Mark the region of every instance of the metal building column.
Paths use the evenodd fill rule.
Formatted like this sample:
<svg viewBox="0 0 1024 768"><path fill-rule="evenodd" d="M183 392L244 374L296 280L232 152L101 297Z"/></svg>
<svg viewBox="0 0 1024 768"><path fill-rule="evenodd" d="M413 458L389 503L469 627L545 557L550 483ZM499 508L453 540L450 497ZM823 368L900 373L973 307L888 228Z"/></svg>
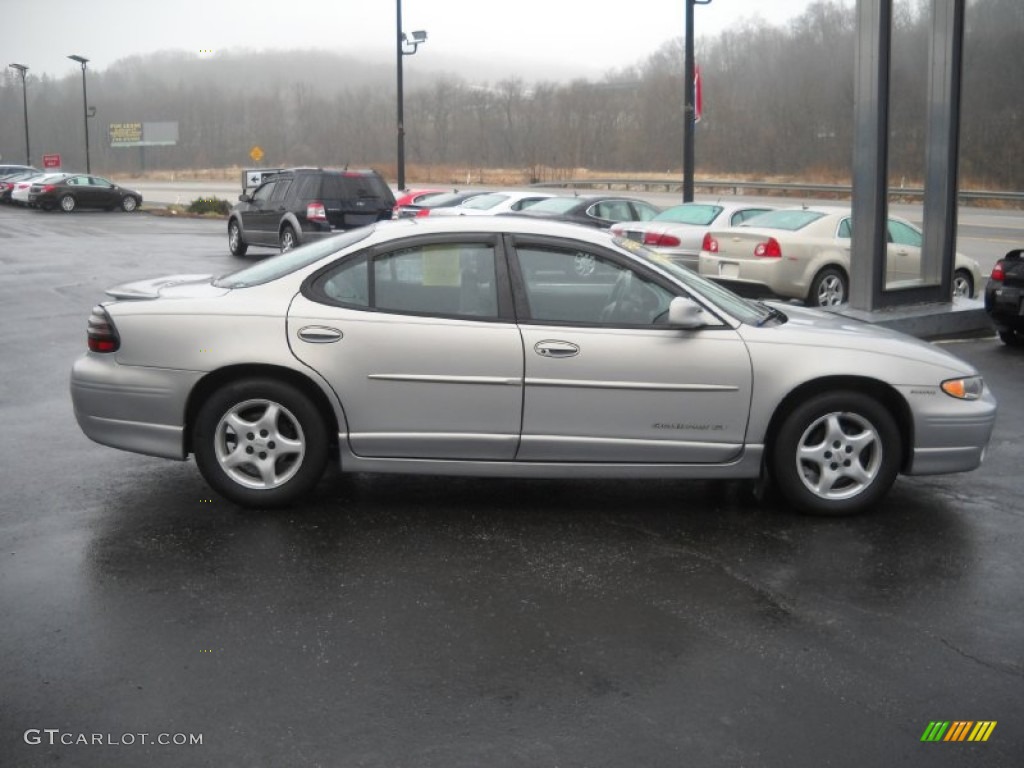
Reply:
<svg viewBox="0 0 1024 768"><path fill-rule="evenodd" d="M881 305L885 278L889 117L889 91L892 7L892 0L857 0L856 11L857 35L854 92L854 137L852 195L852 216L853 236L851 246L850 304L852 309L870 311Z"/></svg>
<svg viewBox="0 0 1024 768"><path fill-rule="evenodd" d="M922 277L925 285L939 285L940 291L939 300L951 301L957 220L958 165L961 83L964 19L966 0L932 0L932 29L929 48L928 109L927 113L924 200L923 212L924 238L922 257Z"/></svg>

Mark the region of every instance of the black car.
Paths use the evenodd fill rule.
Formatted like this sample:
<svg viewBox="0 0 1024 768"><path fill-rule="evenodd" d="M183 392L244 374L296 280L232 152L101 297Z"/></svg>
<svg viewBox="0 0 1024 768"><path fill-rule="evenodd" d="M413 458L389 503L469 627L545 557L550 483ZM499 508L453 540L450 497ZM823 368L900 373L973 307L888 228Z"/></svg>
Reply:
<svg viewBox="0 0 1024 768"><path fill-rule="evenodd" d="M328 237L335 233L391 218L395 200L392 192L382 177L374 170L330 170L311 168L297 168L279 171L265 181L251 194L242 194L229 215L228 226L229 247L232 255L243 256L250 245L278 247L284 252L305 243Z"/></svg>
<svg viewBox="0 0 1024 768"><path fill-rule="evenodd" d="M139 192L122 187L105 178L89 175L72 175L60 180L49 182L34 183L29 190L28 203L44 210L50 210L59 206L64 212L71 212L80 208L97 208L111 210L119 207L126 212L133 212L142 204L142 196Z"/></svg>
<svg viewBox="0 0 1024 768"><path fill-rule="evenodd" d="M1016 249L1010 251L995 264L986 287L984 300L986 310L995 324L1000 338L1005 344L1015 346L1024 345L1024 249Z"/></svg>
<svg viewBox="0 0 1024 768"><path fill-rule="evenodd" d="M521 211L502 215L525 216L558 220L606 229L619 222L626 221L647 221L653 219L661 210L643 200L614 196L587 195L552 197L533 204Z"/></svg>

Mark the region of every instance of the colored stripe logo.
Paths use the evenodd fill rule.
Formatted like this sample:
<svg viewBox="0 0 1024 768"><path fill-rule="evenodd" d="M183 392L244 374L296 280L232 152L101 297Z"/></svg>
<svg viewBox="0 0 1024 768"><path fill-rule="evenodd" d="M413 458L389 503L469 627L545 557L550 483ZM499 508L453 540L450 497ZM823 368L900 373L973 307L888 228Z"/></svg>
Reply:
<svg viewBox="0 0 1024 768"><path fill-rule="evenodd" d="M952 742L981 742L988 741L998 721L931 721L926 728L920 739L923 742L937 742L941 741Z"/></svg>

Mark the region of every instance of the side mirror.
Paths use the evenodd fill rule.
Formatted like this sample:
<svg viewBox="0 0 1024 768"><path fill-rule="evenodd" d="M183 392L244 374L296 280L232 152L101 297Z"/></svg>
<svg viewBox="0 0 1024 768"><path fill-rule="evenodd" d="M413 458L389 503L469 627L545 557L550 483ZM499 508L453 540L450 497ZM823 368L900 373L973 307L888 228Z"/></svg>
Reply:
<svg viewBox="0 0 1024 768"><path fill-rule="evenodd" d="M707 325L702 307L690 298L684 297L674 297L670 303L668 313L668 326L689 330L701 328Z"/></svg>
<svg viewBox="0 0 1024 768"><path fill-rule="evenodd" d="M244 193L238 196L238 200L241 202L245 202L246 203L251 202L251 198L248 194Z"/></svg>

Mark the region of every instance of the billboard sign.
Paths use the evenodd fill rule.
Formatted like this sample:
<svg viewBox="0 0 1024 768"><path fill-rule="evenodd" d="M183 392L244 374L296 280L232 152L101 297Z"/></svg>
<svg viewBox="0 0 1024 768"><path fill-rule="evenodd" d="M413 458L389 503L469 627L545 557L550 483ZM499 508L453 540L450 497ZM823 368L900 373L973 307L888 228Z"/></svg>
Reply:
<svg viewBox="0 0 1024 768"><path fill-rule="evenodd" d="M173 146L177 144L178 138L178 122L136 122L114 123L109 124L108 133L111 147Z"/></svg>

